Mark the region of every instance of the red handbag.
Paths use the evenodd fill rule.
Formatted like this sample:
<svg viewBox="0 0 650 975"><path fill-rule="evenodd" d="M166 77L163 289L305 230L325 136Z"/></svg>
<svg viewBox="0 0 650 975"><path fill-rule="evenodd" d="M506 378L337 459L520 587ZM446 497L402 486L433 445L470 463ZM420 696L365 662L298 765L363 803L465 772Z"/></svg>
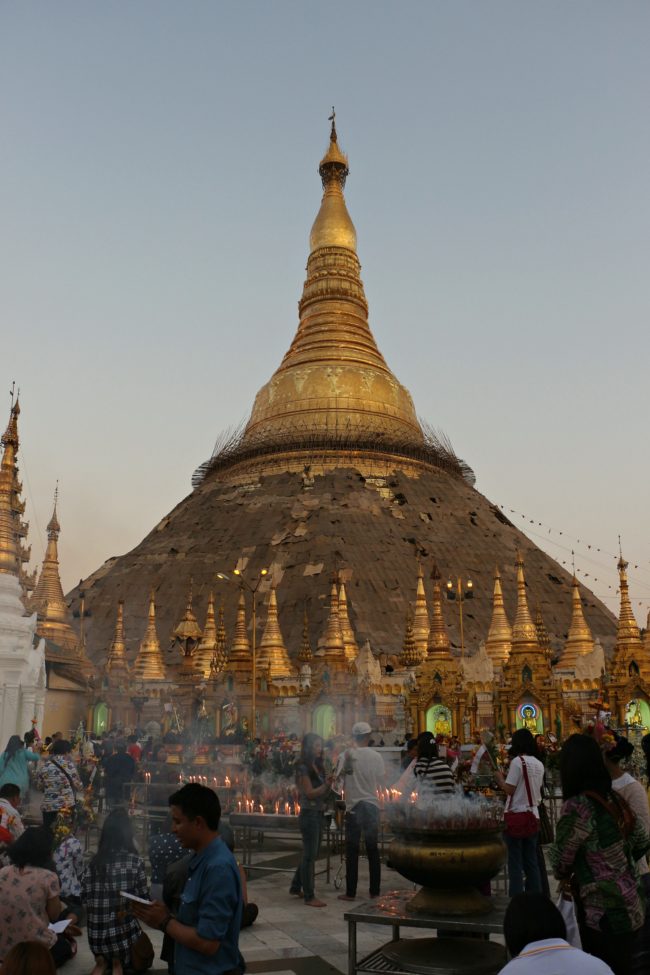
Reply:
<svg viewBox="0 0 650 975"><path fill-rule="evenodd" d="M523 756L520 756L524 781L527 793L528 801L530 807L527 811L514 812L506 810L504 813L505 833L512 838L518 839L531 837L537 834L539 830L539 820L532 810L533 806L532 796L526 766ZM511 795L508 798L508 806L511 802Z"/></svg>

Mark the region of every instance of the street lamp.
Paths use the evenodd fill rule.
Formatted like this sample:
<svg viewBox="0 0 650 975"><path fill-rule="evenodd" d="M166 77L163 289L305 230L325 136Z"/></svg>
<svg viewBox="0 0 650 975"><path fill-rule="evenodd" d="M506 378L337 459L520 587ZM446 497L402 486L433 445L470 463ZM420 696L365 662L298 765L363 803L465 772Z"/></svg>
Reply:
<svg viewBox="0 0 650 975"><path fill-rule="evenodd" d="M448 599L452 601L457 599L459 607L461 650L461 659L464 658L464 639L463 616L463 604L465 600L472 599L474 595L472 579L467 579L464 585L461 577L457 577L456 586L450 578L446 585L446 594Z"/></svg>
<svg viewBox="0 0 650 975"><path fill-rule="evenodd" d="M268 573L268 569L264 568L260 569L259 575L254 585L250 584L244 577L240 569L236 568L232 571L237 580L225 573L217 572L217 579L231 583L238 583L240 587L249 591L252 597L252 703L251 736L254 740L256 736L256 688L257 670L256 647L256 609L257 591L264 578Z"/></svg>

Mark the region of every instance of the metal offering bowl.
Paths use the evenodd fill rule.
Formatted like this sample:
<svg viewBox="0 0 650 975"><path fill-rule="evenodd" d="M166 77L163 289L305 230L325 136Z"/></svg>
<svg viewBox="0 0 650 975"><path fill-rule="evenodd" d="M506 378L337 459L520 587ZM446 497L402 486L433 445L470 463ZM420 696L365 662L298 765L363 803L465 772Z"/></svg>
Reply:
<svg viewBox="0 0 650 975"><path fill-rule="evenodd" d="M393 823L394 838L389 849L390 863L403 877L423 887L409 902L406 909L411 913L460 915L488 913L491 909L491 900L477 889L497 875L506 860L506 849L500 829L496 826L467 830L417 828Z"/></svg>

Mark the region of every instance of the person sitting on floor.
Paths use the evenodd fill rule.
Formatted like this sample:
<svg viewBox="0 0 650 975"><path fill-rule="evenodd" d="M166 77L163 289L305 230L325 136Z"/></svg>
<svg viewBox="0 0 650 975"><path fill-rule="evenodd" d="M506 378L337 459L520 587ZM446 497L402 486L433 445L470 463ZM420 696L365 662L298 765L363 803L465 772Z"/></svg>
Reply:
<svg viewBox="0 0 650 975"><path fill-rule="evenodd" d="M61 895L66 904L81 905L82 879L85 867L82 844L74 833L72 813L63 809L58 815L53 827L54 845L53 860L61 887Z"/></svg>

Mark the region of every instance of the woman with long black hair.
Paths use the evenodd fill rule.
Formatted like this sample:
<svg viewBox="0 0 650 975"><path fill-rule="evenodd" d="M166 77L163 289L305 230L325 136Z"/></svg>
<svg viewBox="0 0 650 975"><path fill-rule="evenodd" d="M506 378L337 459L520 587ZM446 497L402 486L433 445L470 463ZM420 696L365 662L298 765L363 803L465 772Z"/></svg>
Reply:
<svg viewBox="0 0 650 975"><path fill-rule="evenodd" d="M40 755L24 747L22 739L17 735L12 735L9 739L5 750L0 756L0 787L6 784L13 784L19 787L23 800L28 795L29 787L29 762L39 762Z"/></svg>
<svg viewBox="0 0 650 975"><path fill-rule="evenodd" d="M101 833L97 852L90 862L82 881L82 899L87 909L88 942L96 960L92 975L121 975L130 960L132 947L141 934L140 924L129 911L129 902L119 894L123 891L145 899L150 899L143 858L139 856L134 840L131 820L126 810L118 807L107 816Z"/></svg>
<svg viewBox="0 0 650 975"><path fill-rule="evenodd" d="M537 852L538 846L539 815L538 811L544 774L544 765L539 759L535 739L529 729L519 728L513 733L510 750L510 765L506 778L499 770L495 774L496 780L502 790L507 794L506 813L527 813L537 819L537 827L531 835L519 836L511 834L507 824L504 835L508 856L509 895L514 896L524 891L534 893L542 892L542 880Z"/></svg>
<svg viewBox="0 0 650 975"><path fill-rule="evenodd" d="M650 850L650 838L640 822L636 820L628 805L614 789L599 746L593 736L575 733L565 741L560 756L560 774L564 801L556 829L556 841L548 851L556 875L573 893L583 949L606 962L616 975L632 975L637 936L644 922L644 899L635 862Z"/></svg>
<svg viewBox="0 0 650 975"><path fill-rule="evenodd" d="M315 865L318 855L321 840L324 802L331 789L332 776L327 778L323 761L323 739L315 733L307 733L303 738L300 756L296 772L296 783L300 797L300 807L299 822L303 847L302 860L295 873L290 889L290 893L304 897L305 905L313 907L325 907L326 903L315 897Z"/></svg>

